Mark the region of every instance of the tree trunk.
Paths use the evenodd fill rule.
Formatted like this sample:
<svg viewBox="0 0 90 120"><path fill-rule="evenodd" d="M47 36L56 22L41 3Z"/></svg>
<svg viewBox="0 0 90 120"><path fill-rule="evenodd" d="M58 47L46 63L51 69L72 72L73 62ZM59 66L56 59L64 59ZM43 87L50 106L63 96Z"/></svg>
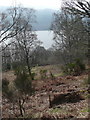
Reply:
<svg viewBox="0 0 90 120"><path fill-rule="evenodd" d="M20 97L19 99L19 105L20 115L23 117L24 116L23 113L21 101Z"/></svg>
<svg viewBox="0 0 90 120"><path fill-rule="evenodd" d="M49 95L49 108L52 108L52 105L50 93Z"/></svg>
<svg viewBox="0 0 90 120"><path fill-rule="evenodd" d="M27 56L26 60L28 69L29 75L31 79L32 81L33 79L30 66L29 64L29 60Z"/></svg>

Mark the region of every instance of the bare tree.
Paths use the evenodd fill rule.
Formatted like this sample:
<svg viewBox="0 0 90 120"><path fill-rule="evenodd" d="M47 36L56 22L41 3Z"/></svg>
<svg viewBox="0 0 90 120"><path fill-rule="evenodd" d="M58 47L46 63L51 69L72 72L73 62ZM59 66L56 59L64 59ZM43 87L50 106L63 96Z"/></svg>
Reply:
<svg viewBox="0 0 90 120"><path fill-rule="evenodd" d="M20 33L24 28L25 30L25 27L27 24L28 23L23 21L23 17L26 17L24 16L26 15L22 16L23 10L24 8L24 12L26 8L16 7L12 8L7 9L5 12L0 13L0 46L3 42L4 43L6 47L5 48L12 43L14 43L13 39L12 41L9 40L13 38L18 34L16 33ZM31 18L32 21L32 16L34 16L34 14L33 14L35 11L31 9L29 12L31 13L28 13L30 18ZM26 11L27 13L27 10ZM8 42L9 41L11 42Z"/></svg>
<svg viewBox="0 0 90 120"><path fill-rule="evenodd" d="M34 20L32 15L33 11L32 9L23 9L22 18L22 23L24 26L24 28L21 32L17 33L16 38L18 44L20 49L22 49L24 54L24 60L28 68L29 75L32 76L31 73L31 64L32 52L35 47L39 44L40 44L40 41L37 40L37 36L35 32L34 30L33 32L32 25L33 20Z"/></svg>
<svg viewBox="0 0 90 120"><path fill-rule="evenodd" d="M64 3L64 8L70 12L73 12L74 14L78 14L82 15L86 17L89 17L90 19L90 1L86 0L65 0Z"/></svg>
<svg viewBox="0 0 90 120"><path fill-rule="evenodd" d="M55 19L52 26L53 26L54 37L55 45L54 45L57 50L60 51L60 55L63 59L65 63L71 63L75 58L79 58L82 54L82 52L85 53L85 44L86 42L87 41L83 40L87 38L88 41L87 32L85 30L81 17L78 15L69 14L67 11L63 10L62 9L62 13L60 10L60 12L55 14Z"/></svg>
<svg viewBox="0 0 90 120"><path fill-rule="evenodd" d="M22 31L23 32L19 34L18 33L16 38L17 40L19 45L19 49L23 49L22 50L24 54L24 57L23 62L25 62L28 68L29 75L32 76L31 74L31 70L32 64L31 66L32 62L31 59L32 61L32 55L33 57L32 52L33 54L33 49L35 49L35 45L36 47L39 43L39 41L37 39L37 35L35 34L36 33L30 30L31 31L27 31L27 27L26 30Z"/></svg>
<svg viewBox="0 0 90 120"><path fill-rule="evenodd" d="M35 32L34 30L33 32L33 28L32 23L35 22L35 14L34 16L35 10L26 8L16 8L18 9L14 9L19 11L17 13L19 14L18 17L15 22L17 23L14 25L13 26L10 30L11 31L7 31L8 34L12 34L15 35L12 37L14 38L10 40L10 39L7 34L4 38L3 36L2 42L3 40L6 47L3 48L3 50L7 48L9 44L12 52L11 57L13 53L14 55L13 54L14 60L15 62L16 58L15 57L17 57L19 61L23 63L23 64L25 63L28 68L28 71L31 77L31 60L33 48L34 50L36 46L40 44L40 41L37 40L37 36ZM14 11L13 9L10 9L10 13L12 16ZM7 39L8 37L9 41L6 46L6 39L7 41L6 37ZM10 46L13 45L13 47ZM16 33L14 34L12 33ZM3 33L4 35L4 32Z"/></svg>
<svg viewBox="0 0 90 120"><path fill-rule="evenodd" d="M63 8L69 12L69 13L78 14L82 17L85 18L86 23L85 26L86 30L88 34L88 56L87 54L88 58L88 63L90 64L89 60L90 62L90 40L89 42L90 36L90 0L69 0L71 1L66 0L62 3L64 3Z"/></svg>

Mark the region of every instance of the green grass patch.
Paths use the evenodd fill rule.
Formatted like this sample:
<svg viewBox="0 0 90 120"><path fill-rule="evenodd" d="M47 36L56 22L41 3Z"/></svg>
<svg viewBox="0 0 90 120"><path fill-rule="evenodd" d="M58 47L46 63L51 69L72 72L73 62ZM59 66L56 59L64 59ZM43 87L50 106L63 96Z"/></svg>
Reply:
<svg viewBox="0 0 90 120"><path fill-rule="evenodd" d="M65 113L69 112L61 108L53 108L48 111L52 114L55 113Z"/></svg>
<svg viewBox="0 0 90 120"><path fill-rule="evenodd" d="M90 78L88 77L89 78L85 78L83 84L86 85L90 84Z"/></svg>
<svg viewBox="0 0 90 120"><path fill-rule="evenodd" d="M88 94L87 97L88 98L90 99L90 94Z"/></svg>
<svg viewBox="0 0 90 120"><path fill-rule="evenodd" d="M90 112L90 108L86 108L86 109L81 110L81 112Z"/></svg>
<svg viewBox="0 0 90 120"><path fill-rule="evenodd" d="M55 77L59 77L64 75L62 72L60 73L54 74Z"/></svg>

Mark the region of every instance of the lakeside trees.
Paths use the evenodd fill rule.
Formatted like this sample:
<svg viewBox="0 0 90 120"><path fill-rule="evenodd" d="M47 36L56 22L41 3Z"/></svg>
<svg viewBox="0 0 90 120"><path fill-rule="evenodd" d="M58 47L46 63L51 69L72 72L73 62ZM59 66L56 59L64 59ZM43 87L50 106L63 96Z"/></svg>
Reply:
<svg viewBox="0 0 90 120"><path fill-rule="evenodd" d="M32 23L36 22L35 21L35 10L33 9L18 7L12 7L14 8L10 8L6 10L5 11L0 13L0 46L3 45L2 51L7 47L13 43L17 42L16 41L16 36L22 32L26 30L28 31L32 31Z"/></svg>
<svg viewBox="0 0 90 120"><path fill-rule="evenodd" d="M85 62L88 52L88 46L89 36L89 32L87 32L87 30L89 26L89 25L86 21L87 17L86 19L83 19L82 15L81 15L79 10L76 9L79 9L72 4L76 4L74 5L79 4L81 4L77 2L77 3L73 1L74 2L68 2L70 3L66 2L65 1L64 6L62 6L62 10L54 14L54 21L52 25L52 27L54 34L54 42L55 40L54 48L60 53L57 55L61 56L61 60L64 61L64 64L71 63L76 59L78 58L84 60ZM88 8L86 5L86 7L88 10L89 13L89 4L90 3L86 2L88 4ZM87 14L81 10L82 13L86 15L85 18L87 15ZM76 12L77 12L77 14L73 13ZM84 2L83 4L85 4ZM71 8L70 6L71 4Z"/></svg>
<svg viewBox="0 0 90 120"><path fill-rule="evenodd" d="M30 62L30 57L34 48L39 44L40 44L40 43L37 38L37 36L35 32L35 31L32 30L32 23L35 22L35 10L26 8L16 7L15 8L11 8L6 11L6 12L1 14L1 21L0 38L0 42L2 45L2 54L4 54L6 49L7 52L7 48L10 54L9 56L7 54L6 56L4 55L3 57L9 57L11 60L13 63L13 55L16 60L18 58L15 58L15 55L16 53L20 60L20 58L21 58L20 62L22 63L24 62L28 67L28 71L31 76L31 69L30 71L31 67L30 69L31 66L29 60ZM17 49L19 50L16 50Z"/></svg>
<svg viewBox="0 0 90 120"><path fill-rule="evenodd" d="M62 3L64 3L63 6L69 13L78 14L84 17L86 17L90 18L90 1L86 0L68 0L70 1L66 0Z"/></svg>
<svg viewBox="0 0 90 120"><path fill-rule="evenodd" d="M88 61L89 66L90 64L90 40L89 42L90 36L90 1L88 0L72 0L68 1L64 1L63 4L64 2L63 7L64 8L69 12L74 14L78 14L83 18L84 18L86 22L85 27L86 30L88 34L88 55L87 53Z"/></svg>

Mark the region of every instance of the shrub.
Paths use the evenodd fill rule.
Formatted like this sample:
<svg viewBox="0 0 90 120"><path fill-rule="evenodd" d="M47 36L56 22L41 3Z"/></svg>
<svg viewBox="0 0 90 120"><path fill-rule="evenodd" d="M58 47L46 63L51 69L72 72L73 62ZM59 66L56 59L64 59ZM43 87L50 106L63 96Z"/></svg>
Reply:
<svg viewBox="0 0 90 120"><path fill-rule="evenodd" d="M55 78L54 74L50 71L50 77L53 81Z"/></svg>
<svg viewBox="0 0 90 120"><path fill-rule="evenodd" d="M17 76L24 72L27 73L27 70L25 66L21 65L20 65L16 67L15 66L14 73L16 76Z"/></svg>
<svg viewBox="0 0 90 120"><path fill-rule="evenodd" d="M81 59L76 59L75 63L76 63L77 66L79 66L81 71L85 70L85 64L81 61L79 60Z"/></svg>
<svg viewBox="0 0 90 120"><path fill-rule="evenodd" d="M3 79L2 80L2 91L5 96L8 92L9 88L8 89L9 81L5 78Z"/></svg>
<svg viewBox="0 0 90 120"><path fill-rule="evenodd" d="M11 68L11 67L10 63L7 63L6 68L6 70L10 70Z"/></svg>
<svg viewBox="0 0 90 120"><path fill-rule="evenodd" d="M33 81L35 79L36 73L32 72L34 73L31 73L32 79Z"/></svg>
<svg viewBox="0 0 90 120"><path fill-rule="evenodd" d="M14 82L16 87L19 91L23 93L28 94L30 93L31 95L32 91L32 83L31 79L30 79L28 74L27 73L26 69L24 68L18 68L15 72L16 74L16 78Z"/></svg>
<svg viewBox="0 0 90 120"><path fill-rule="evenodd" d="M8 80L5 78L2 80L2 91L4 96L11 102L13 101L14 97L13 90L10 90L9 88L9 84L10 84ZM15 91L14 90L14 92L15 92Z"/></svg>
<svg viewBox="0 0 90 120"><path fill-rule="evenodd" d="M85 69L85 64L81 63L83 62L78 59L76 60L74 60L76 61L72 63L68 63L64 68L63 66L63 72L67 74L74 75L80 75Z"/></svg>
<svg viewBox="0 0 90 120"><path fill-rule="evenodd" d="M3 68L2 69L3 71L7 71L11 70L11 64L9 63L5 63L7 64L3 64Z"/></svg>
<svg viewBox="0 0 90 120"><path fill-rule="evenodd" d="M86 85L90 85L90 76L87 77L89 78L84 79L84 84Z"/></svg>
<svg viewBox="0 0 90 120"><path fill-rule="evenodd" d="M18 67L21 68L19 67L24 66L24 63L18 62L13 62L12 65L12 69L14 70L18 68Z"/></svg>
<svg viewBox="0 0 90 120"><path fill-rule="evenodd" d="M33 85L32 87L32 82L29 75L28 76L26 68L22 66L23 67L17 67L19 68L15 69L16 79L15 78L14 82L10 82L9 84L9 81L7 79L3 79L2 84L2 86L3 92L5 96L9 101L13 103L13 107L16 103L17 104L20 112L20 116L24 117L25 113L25 106L24 106L27 99L27 95L32 95L34 92ZM33 75L34 77L34 74ZM14 113L14 110L13 111Z"/></svg>
<svg viewBox="0 0 90 120"><path fill-rule="evenodd" d="M90 76L88 76L88 84L90 84Z"/></svg>
<svg viewBox="0 0 90 120"><path fill-rule="evenodd" d="M25 114L25 109L24 104L26 101L27 95L32 95L32 94L34 91L32 84L32 82L29 75L28 76L27 71L25 67L22 67L22 70L20 66L20 68L18 67L15 72L16 74L16 79L14 81L15 87L17 88L18 92L18 100L19 102L18 103L21 117L22 115L22 118Z"/></svg>
<svg viewBox="0 0 90 120"><path fill-rule="evenodd" d="M42 80L43 79L47 78L47 70L45 68L44 70L40 70L40 74Z"/></svg>

